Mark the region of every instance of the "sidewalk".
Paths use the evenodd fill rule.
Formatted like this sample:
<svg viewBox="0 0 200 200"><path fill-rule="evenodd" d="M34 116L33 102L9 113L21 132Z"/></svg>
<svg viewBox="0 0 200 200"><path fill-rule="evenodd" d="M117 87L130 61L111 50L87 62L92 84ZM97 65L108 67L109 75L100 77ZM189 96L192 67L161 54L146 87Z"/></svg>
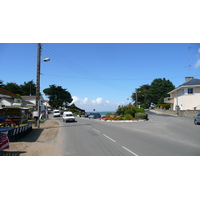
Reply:
<svg viewBox="0 0 200 200"><path fill-rule="evenodd" d="M175 114L167 113L157 110L151 109L150 111L150 109L147 111L159 114L162 114L174 116L179 117Z"/></svg>
<svg viewBox="0 0 200 200"><path fill-rule="evenodd" d="M25 137L16 142L10 142L10 148L9 150L5 150L0 152L0 156L56 156L60 155L59 148L59 147L55 145L55 139L57 135L59 127L59 123L55 120L49 119L45 121L46 122L40 124L40 129L36 128L33 124L33 130Z"/></svg>

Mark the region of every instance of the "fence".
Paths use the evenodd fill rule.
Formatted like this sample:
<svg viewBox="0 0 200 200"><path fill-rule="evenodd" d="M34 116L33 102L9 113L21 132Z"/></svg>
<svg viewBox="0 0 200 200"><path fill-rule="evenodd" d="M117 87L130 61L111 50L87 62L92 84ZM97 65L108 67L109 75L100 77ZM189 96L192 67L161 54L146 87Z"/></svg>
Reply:
<svg viewBox="0 0 200 200"><path fill-rule="evenodd" d="M32 124L28 124L28 125L12 129L13 130L8 131L8 135L7 135L8 137L10 142L15 142L24 137L29 133L32 131Z"/></svg>

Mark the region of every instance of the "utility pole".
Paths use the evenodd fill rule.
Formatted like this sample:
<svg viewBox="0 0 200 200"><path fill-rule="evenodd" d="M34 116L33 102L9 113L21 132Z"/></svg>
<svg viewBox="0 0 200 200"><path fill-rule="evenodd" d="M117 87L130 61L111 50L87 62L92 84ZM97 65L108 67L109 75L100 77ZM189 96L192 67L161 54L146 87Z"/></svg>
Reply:
<svg viewBox="0 0 200 200"><path fill-rule="evenodd" d="M40 115L40 71L41 55L41 43L38 43L37 56L37 70L36 75L37 73L36 80L36 107L37 115L35 123L35 127L36 125L39 129L40 127L39 119Z"/></svg>

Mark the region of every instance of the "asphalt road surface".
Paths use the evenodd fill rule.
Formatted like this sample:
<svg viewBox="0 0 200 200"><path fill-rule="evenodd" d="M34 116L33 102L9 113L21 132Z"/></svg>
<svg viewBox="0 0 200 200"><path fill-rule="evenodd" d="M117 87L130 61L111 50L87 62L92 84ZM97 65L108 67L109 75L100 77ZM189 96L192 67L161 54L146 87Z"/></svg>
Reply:
<svg viewBox="0 0 200 200"><path fill-rule="evenodd" d="M63 139L62 149L63 155L70 156L200 156L200 126L194 125L193 118L178 117L162 114L158 114L148 111L149 116L149 120L145 122L129 122L125 123L121 122L104 122L97 119L80 118L76 117L77 122L66 123L62 121L62 117L56 118L60 123L59 133Z"/></svg>

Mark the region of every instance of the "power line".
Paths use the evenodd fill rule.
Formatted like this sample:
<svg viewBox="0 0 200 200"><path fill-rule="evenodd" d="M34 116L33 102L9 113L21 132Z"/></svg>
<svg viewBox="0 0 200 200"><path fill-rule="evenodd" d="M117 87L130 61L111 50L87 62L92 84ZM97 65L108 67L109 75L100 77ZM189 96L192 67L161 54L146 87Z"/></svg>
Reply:
<svg viewBox="0 0 200 200"><path fill-rule="evenodd" d="M100 83L107 86L112 87L119 89L119 86L118 86L113 83L109 82L109 79L106 79L102 78L82 67L77 64L69 59L65 56L51 48L49 45L45 44L41 45L44 46L43 51L44 52L49 55L49 58L51 55L51 61L53 58L56 62L57 63L61 64L63 68L69 69L69 68L76 71L84 76L85 76L85 78L83 77L78 79L90 79L96 81L104 80L105 81L109 83L107 83L101 81ZM67 77L65 76L59 76L62 77ZM52 75L50 76L54 76L56 75ZM69 76L68 77L69 79Z"/></svg>

